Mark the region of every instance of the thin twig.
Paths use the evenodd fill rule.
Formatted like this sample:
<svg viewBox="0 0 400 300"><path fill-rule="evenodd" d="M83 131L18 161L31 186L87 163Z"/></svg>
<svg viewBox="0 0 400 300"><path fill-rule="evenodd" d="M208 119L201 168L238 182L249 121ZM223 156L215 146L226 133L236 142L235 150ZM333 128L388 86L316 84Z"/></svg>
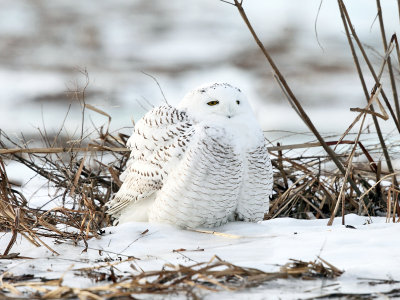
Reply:
<svg viewBox="0 0 400 300"><path fill-rule="evenodd" d="M161 86L158 81L157 78L156 78L150 74L146 73L147 72L142 71L142 73L148 76L154 80L158 86L161 93L166 104L169 105L169 104L164 93L162 88L161 87Z"/></svg>
<svg viewBox="0 0 400 300"><path fill-rule="evenodd" d="M28 148L6 149L0 149L0 155L12 154L31 153L40 154L63 153L89 152L100 152L104 151L117 152L128 152L132 150L125 148L118 148L102 146L92 146L90 147L80 147L76 148L72 147L70 148L66 147L44 148Z"/></svg>
<svg viewBox="0 0 400 300"><path fill-rule="evenodd" d="M314 24L314 30L316 39L318 44L322 51L324 51L324 49L319 40L319 38L317 28L317 23L318 19L321 9L323 2L323 0L320 0L320 2L317 13Z"/></svg>
<svg viewBox="0 0 400 300"><path fill-rule="evenodd" d="M397 0L398 8L398 15L400 21L400 0Z"/></svg>

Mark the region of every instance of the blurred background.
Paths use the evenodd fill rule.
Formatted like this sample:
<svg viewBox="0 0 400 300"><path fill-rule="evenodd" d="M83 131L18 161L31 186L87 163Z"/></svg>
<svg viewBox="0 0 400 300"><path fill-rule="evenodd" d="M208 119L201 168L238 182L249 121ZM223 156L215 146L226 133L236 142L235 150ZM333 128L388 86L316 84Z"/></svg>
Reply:
<svg viewBox="0 0 400 300"><path fill-rule="evenodd" d="M86 79L80 72L86 69L90 78L85 97L86 102L108 113L112 118L112 130L132 126L132 120L138 120L153 105L162 104L163 98L157 85L145 72L157 78L169 102L174 105L191 89L204 82L223 81L232 83L245 91L267 136L274 142L289 132L303 133L308 130L292 109L274 80L270 69L234 6L215 0L137 0L89 1L1 0L0 5L0 129L12 136L22 132L27 136L35 136L44 123L48 132L58 131L71 104L70 111L65 125L71 135L81 127L81 105L70 92L83 87ZM294 1L290 0L244 0L244 6L254 27L291 87L320 131L326 134L341 134L355 117L349 107L365 107L365 100L353 62L336 2L315 0ZM345 2L355 27L377 69L383 52L375 0L353 0ZM382 5L388 39L399 27L397 0L385 0ZM107 123L107 118L94 112L88 112L90 118L86 122L86 126ZM390 123L382 125L388 134L394 127ZM295 135L299 140L308 141L310 136ZM370 77L367 77L368 88L374 87ZM398 76L398 60L393 62Z"/></svg>

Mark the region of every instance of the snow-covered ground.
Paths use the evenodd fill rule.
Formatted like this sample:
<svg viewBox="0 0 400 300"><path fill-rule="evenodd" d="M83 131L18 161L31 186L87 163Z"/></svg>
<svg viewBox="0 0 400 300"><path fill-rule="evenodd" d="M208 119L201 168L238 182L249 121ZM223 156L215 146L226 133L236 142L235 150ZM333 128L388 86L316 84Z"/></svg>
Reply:
<svg viewBox="0 0 400 300"><path fill-rule="evenodd" d="M183 230L167 225L143 223L130 223L115 227L106 228L102 239L92 239L88 241L89 247L87 252L81 253L85 247L82 242L78 246L54 243L48 239L43 240L61 255L56 256L44 247L36 247L20 236L11 251L34 259L0 260L0 268L16 275L33 274L38 277L58 278L64 274L64 284L73 287L86 287L98 284L82 276L77 275L76 269L104 264L98 261L105 258L118 259L118 257L134 256L137 260L119 264L115 269L116 275L124 272L135 273L130 264L145 271L160 270L165 263L187 265L191 265L197 262L207 262L215 255L231 263L245 267L251 267L270 272L279 270L279 265L283 265L293 259L312 261L319 256L345 272L339 277L332 280L305 280L281 279L268 282L259 287L237 292L206 293L204 299L305 299L331 293L373 293L384 292L400 287L399 283L372 285L367 284L374 279L392 280L400 280L400 241L397 237L400 229L400 223L385 223L385 218L374 217L371 219L354 215L346 215L346 224L355 228L349 228L341 225L341 218L336 218L332 227L326 226L327 220L302 220L283 218L266 221L257 224L237 222L228 224L215 230L225 235L216 235ZM4 249L12 235L8 233L1 236L0 248ZM174 252L179 249L187 251Z"/></svg>

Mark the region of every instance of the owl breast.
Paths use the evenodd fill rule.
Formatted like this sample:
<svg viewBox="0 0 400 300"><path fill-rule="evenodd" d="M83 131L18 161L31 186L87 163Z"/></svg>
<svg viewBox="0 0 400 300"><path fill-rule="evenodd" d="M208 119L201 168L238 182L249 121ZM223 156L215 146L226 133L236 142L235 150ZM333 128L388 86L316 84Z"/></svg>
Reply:
<svg viewBox="0 0 400 300"><path fill-rule="evenodd" d="M149 220L155 222L165 222L175 224L182 227L196 227L200 226L209 227L218 226L232 220L238 215L237 210L240 204L240 200L247 171L244 169L248 167L246 155L241 148L238 148L235 142L226 130L222 128L199 125L197 138L192 141L179 164L169 175L168 179L158 194L155 202L149 213Z"/></svg>

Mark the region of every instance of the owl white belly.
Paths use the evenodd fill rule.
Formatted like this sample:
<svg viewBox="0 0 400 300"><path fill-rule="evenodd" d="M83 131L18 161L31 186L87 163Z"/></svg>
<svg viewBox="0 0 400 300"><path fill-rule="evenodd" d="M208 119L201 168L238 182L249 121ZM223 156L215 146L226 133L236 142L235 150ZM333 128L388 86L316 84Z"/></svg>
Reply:
<svg viewBox="0 0 400 300"><path fill-rule="evenodd" d="M149 220L155 222L165 222L184 227L196 227L200 226L209 227L219 226L234 218L235 212L238 205L244 178L245 155L244 151L238 152L236 145L228 144L228 140L232 141L231 137L227 138L227 131L216 128L206 128L197 140L193 141L186 152L185 156L176 168L171 170L169 177L164 186L157 195L154 205L150 208Z"/></svg>

